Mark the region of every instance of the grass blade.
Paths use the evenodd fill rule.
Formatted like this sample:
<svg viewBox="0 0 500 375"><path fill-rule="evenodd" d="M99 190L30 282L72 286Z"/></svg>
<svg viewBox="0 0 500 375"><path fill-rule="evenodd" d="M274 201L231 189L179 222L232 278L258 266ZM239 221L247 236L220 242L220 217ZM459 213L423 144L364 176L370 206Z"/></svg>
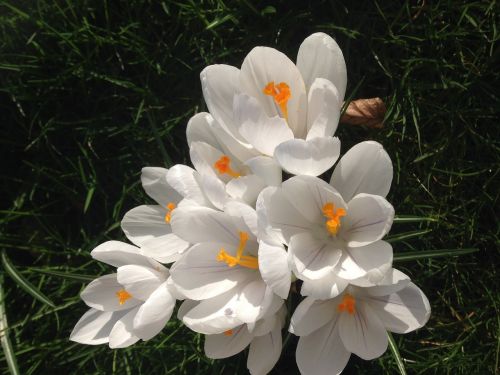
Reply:
<svg viewBox="0 0 500 375"><path fill-rule="evenodd" d="M5 252L2 252L1 258L3 267L5 270L18 285L28 293L36 299L45 304L53 308L57 306L47 297L25 278L20 273L13 265L10 260L7 256Z"/></svg>
<svg viewBox="0 0 500 375"><path fill-rule="evenodd" d="M401 375L407 375L403 360L400 354L399 350L395 341L391 333L387 331L389 347L391 351L393 357L395 361Z"/></svg>
<svg viewBox="0 0 500 375"><path fill-rule="evenodd" d="M394 254L393 262L398 262L411 261L421 259L441 257L445 257L465 255L479 251L479 249L475 248L464 248L462 249L447 249L431 250L423 251L407 252L399 254Z"/></svg>
<svg viewBox="0 0 500 375"><path fill-rule="evenodd" d="M395 217L394 218L393 222L396 223L406 223L425 222L435 222L439 221L435 218L429 217L423 217L407 215L399 215Z"/></svg>
<svg viewBox="0 0 500 375"><path fill-rule="evenodd" d="M406 232L399 234L389 236L384 240L390 243L398 242L401 241L421 236L430 232L431 232L431 229L427 229L423 230L419 230Z"/></svg>
<svg viewBox="0 0 500 375"><path fill-rule="evenodd" d="M40 273L54 276L69 279L86 282L89 282L97 278L97 276L86 275L80 274L70 273L61 271L51 270L47 270L36 268L30 268L30 271L32 271Z"/></svg>
<svg viewBox="0 0 500 375"><path fill-rule="evenodd" d="M7 364L9 370L12 375L20 375L20 373L14 351L9 336L9 330L6 312L5 307L5 299L3 287L3 275L0 275L0 338L1 344Z"/></svg>

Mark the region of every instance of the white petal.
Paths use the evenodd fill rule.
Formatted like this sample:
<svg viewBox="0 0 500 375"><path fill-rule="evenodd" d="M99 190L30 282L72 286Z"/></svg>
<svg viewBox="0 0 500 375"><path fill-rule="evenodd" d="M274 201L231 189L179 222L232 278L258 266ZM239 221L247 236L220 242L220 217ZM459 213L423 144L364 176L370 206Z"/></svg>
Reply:
<svg viewBox="0 0 500 375"><path fill-rule="evenodd" d="M197 171L202 175L208 175L216 177L221 179L222 181L227 182L231 180L231 177L225 174L221 174L216 171L214 165L224 154L221 150L217 149L210 145L206 143L202 142L193 142L190 147L190 156L192 163ZM231 167L235 168L234 162L234 158L231 158Z"/></svg>
<svg viewBox="0 0 500 375"><path fill-rule="evenodd" d="M234 126L233 111L233 97L239 90L239 70L234 66L222 65L210 65L203 70L200 75L203 93L205 101L210 112L217 122L233 135L237 137L237 132Z"/></svg>
<svg viewBox="0 0 500 375"><path fill-rule="evenodd" d="M196 301L187 299L182 302L177 312L177 319L182 320L185 315L192 309L197 306L200 302L201 301Z"/></svg>
<svg viewBox="0 0 500 375"><path fill-rule="evenodd" d="M306 175L317 176L325 172L333 166L340 154L340 142L338 138L326 137L318 137L307 140L295 139L281 143L275 150L274 156L283 169L289 173L297 175Z"/></svg>
<svg viewBox="0 0 500 375"><path fill-rule="evenodd" d="M270 314L272 315L267 315L261 319L254 323L248 323L247 326L250 332L255 336L262 336L267 334L273 330L277 324L281 327L281 322L279 318L278 319L278 314Z"/></svg>
<svg viewBox="0 0 500 375"><path fill-rule="evenodd" d="M170 263L178 260L181 254L190 247L189 243L183 240L171 232L170 234L144 241L142 249L143 254L156 260L162 263Z"/></svg>
<svg viewBox="0 0 500 375"><path fill-rule="evenodd" d="M391 267L387 272L382 280L377 283L377 286L373 286L373 284L364 278L353 280L349 280L351 284L362 287L358 289L357 293L366 294L373 296L385 296L399 291L406 287L410 282L410 277L398 270Z"/></svg>
<svg viewBox="0 0 500 375"><path fill-rule="evenodd" d="M141 205L130 210L125 214L121 222L121 227L128 239L141 248L145 241L167 235L171 232L170 224L165 221L165 217L168 211L163 207L158 205Z"/></svg>
<svg viewBox="0 0 500 375"><path fill-rule="evenodd" d="M330 273L334 269L342 254L342 250L339 246L332 242L327 242L317 239L310 233L305 232L295 235L291 238L288 250L297 272L297 277L315 280L323 277Z"/></svg>
<svg viewBox="0 0 500 375"><path fill-rule="evenodd" d="M254 337L250 345L247 363L247 367L251 375L264 375L271 371L277 362L281 354L282 346L281 328L279 324L276 324L273 330L267 334L262 336Z"/></svg>
<svg viewBox="0 0 500 375"><path fill-rule="evenodd" d="M257 279L247 284L242 289L238 299L238 304L236 310L236 315L242 322L249 323L253 323L265 315L274 313L281 307L282 301L278 296L273 293L261 279Z"/></svg>
<svg viewBox="0 0 500 375"><path fill-rule="evenodd" d="M210 242L220 242L238 244L239 242L238 229L232 217L225 213L202 207L195 208L180 208L176 209L171 221L172 228L174 233L183 239L191 243Z"/></svg>
<svg viewBox="0 0 500 375"><path fill-rule="evenodd" d="M182 197L168 184L166 178L168 170L164 168L154 167L144 167L141 172L141 183L146 193L157 202L160 206L165 207L170 202L176 203L180 201Z"/></svg>
<svg viewBox="0 0 500 375"><path fill-rule="evenodd" d="M214 148L223 149L221 144L217 138L214 134L212 130L212 125L214 121L213 117L208 113L203 112L195 114L193 117L191 117L187 125L186 131L186 135L188 146L190 146L194 142L203 142L208 144L214 147Z"/></svg>
<svg viewBox="0 0 500 375"><path fill-rule="evenodd" d="M385 197L390 189L393 176L393 169L391 159L383 148L379 143L372 141L366 141L357 144L348 151L341 159L335 168L329 183L338 190L346 201L350 200L356 195L360 193L365 193L379 195Z"/></svg>
<svg viewBox="0 0 500 375"><path fill-rule="evenodd" d="M224 212L228 213L231 217L240 218L244 222L245 228L244 226L246 232L250 232L256 237L258 236L257 221L257 213L253 208L246 204L241 202L235 201L228 201L224 207Z"/></svg>
<svg viewBox="0 0 500 375"><path fill-rule="evenodd" d="M392 332L399 333L407 333L424 326L428 320L431 312L429 301L423 292L414 283L410 283L407 287L395 293L386 296L370 297L366 297L366 300L373 309L382 322L386 329Z"/></svg>
<svg viewBox="0 0 500 375"><path fill-rule="evenodd" d="M306 139L308 140L317 137L329 137L333 136L337 128L340 117L340 113L342 105L342 100L336 87L328 80L321 78L317 78L312 85L309 91L308 100L307 127L308 131Z"/></svg>
<svg viewBox="0 0 500 375"><path fill-rule="evenodd" d="M113 327L118 320L125 315L127 311L118 311L114 312L108 311L101 311L91 308L81 317L70 334L70 340L78 343L90 345L97 345L107 343L109 342L109 335Z"/></svg>
<svg viewBox="0 0 500 375"><path fill-rule="evenodd" d="M288 85L291 91L291 96L288 102L288 123L296 137L305 137L305 120L306 113L305 109L307 105L305 86L300 73L294 63L282 53L274 49L266 47L256 47L247 55L241 67L240 78L241 91L258 99L260 103L269 117L280 115L280 111L273 98L264 94L263 90L268 83L273 81L277 84L284 82Z"/></svg>
<svg viewBox="0 0 500 375"><path fill-rule="evenodd" d="M231 334L219 334L207 335L205 338L204 350L207 357L214 359L226 358L234 355L245 349L251 341L253 337L248 331L245 324L233 329Z"/></svg>
<svg viewBox="0 0 500 375"><path fill-rule="evenodd" d="M160 332L164 327L170 318L175 304L175 298L173 298L168 289L166 281L160 285L140 307L134 319L133 324L135 335L144 340L149 340Z"/></svg>
<svg viewBox="0 0 500 375"><path fill-rule="evenodd" d="M324 326L335 318L338 299L316 300L310 297L306 297L296 308L291 318L289 330L292 333L297 336L307 336Z"/></svg>
<svg viewBox="0 0 500 375"><path fill-rule="evenodd" d="M85 303L90 307L104 311L112 311L125 310L135 306L143 302L133 297L120 304L120 300L117 296L117 292L124 289L122 285L118 283L116 274L112 274L108 275L102 276L92 281L82 292L80 296Z"/></svg>
<svg viewBox="0 0 500 375"><path fill-rule="evenodd" d="M328 299L333 298L337 296L345 290L348 285L348 281L338 277L333 272L319 279L315 280L304 280L301 290L301 295L305 296L309 296L318 299Z"/></svg>
<svg viewBox="0 0 500 375"><path fill-rule="evenodd" d="M140 249L132 245L118 241L107 241L91 251L91 256L95 259L113 266L118 267L129 264L134 264L147 266L151 266L152 261L140 253Z"/></svg>
<svg viewBox="0 0 500 375"><path fill-rule="evenodd" d="M145 301L167 278L169 273L160 272L149 267L133 265L125 265L127 266L122 266L117 269L117 279L119 283L123 285L124 289L136 298Z"/></svg>
<svg viewBox="0 0 500 375"><path fill-rule="evenodd" d="M291 280L291 271L288 265L288 255L283 246L281 245L273 245L260 240L259 244L258 257L259 269L262 277L266 284L279 296L284 299L286 299L290 290Z"/></svg>
<svg viewBox="0 0 500 375"><path fill-rule="evenodd" d="M341 50L337 43L329 35L322 33L314 33L304 40L299 49L297 59L297 66L301 73L308 90L316 78L324 78L329 80L338 88L340 100L344 98L347 80L346 64Z"/></svg>
<svg viewBox="0 0 500 375"><path fill-rule="evenodd" d="M364 246L379 240L385 236L389 231L391 227L394 215L394 209L391 204L381 197L376 195L371 195L362 193L355 196L348 204L348 214L343 219L339 234L346 242L349 247L357 247Z"/></svg>
<svg viewBox="0 0 500 375"><path fill-rule="evenodd" d="M341 208L346 210L347 206L338 192L327 183L319 178L311 176L295 176L282 183L282 189L284 194L287 199L299 212L311 222L319 223L323 226L326 220L323 214L323 206L328 202L333 203L336 209Z"/></svg>
<svg viewBox="0 0 500 375"><path fill-rule="evenodd" d="M227 199L229 198L226 192L226 188L224 183L219 178L214 175L210 174L203 175L199 175L197 178L202 188L205 195L216 209L222 210L223 207Z"/></svg>
<svg viewBox="0 0 500 375"><path fill-rule="evenodd" d="M348 247L344 250L343 255L337 266L336 274L340 277L349 280L365 277L372 283L375 284L382 280L392 264L393 254L392 246L388 243L384 241L378 241L366 246L360 247Z"/></svg>
<svg viewBox="0 0 500 375"><path fill-rule="evenodd" d="M236 317L236 309L238 302L238 290L234 290L202 301L184 314L182 318L183 322L192 330L199 333L208 334L218 334L234 328L244 323Z"/></svg>
<svg viewBox="0 0 500 375"><path fill-rule="evenodd" d="M224 261L218 261L217 256L223 247L227 253L234 254L237 248L233 245L221 243L212 242L196 244L181 257L171 268L171 277L175 285L181 293L192 299L198 300L211 298L224 293L247 280L255 275L256 271L237 265L233 267L229 267Z"/></svg>
<svg viewBox="0 0 500 375"><path fill-rule="evenodd" d="M368 360L380 357L386 351L388 343L387 332L374 310L357 298L355 307L356 311L352 314L345 312L340 313L338 324L339 324L339 333L345 348L363 359Z"/></svg>
<svg viewBox="0 0 500 375"><path fill-rule="evenodd" d="M311 375L337 375L341 373L347 364L351 353L345 348L339 336L339 327L336 319L332 319L329 324L307 336L300 337L297 348L296 357L297 364L301 373Z"/></svg>
<svg viewBox="0 0 500 375"><path fill-rule="evenodd" d="M245 164L249 167L253 174L254 174L261 178L266 185L271 186L279 186L282 181L282 172L281 168L274 159L269 157L263 156L257 156L246 161Z"/></svg>
<svg viewBox="0 0 500 375"><path fill-rule="evenodd" d="M233 179L227 183L226 188L227 193L233 198L244 202L253 206L254 205L259 194L266 186L261 178L255 175L249 175Z"/></svg>
<svg viewBox="0 0 500 375"><path fill-rule="evenodd" d="M272 245L279 245L285 242L277 228L273 228L269 225L267 207L273 196L278 190L282 196L281 189L274 187L266 187L259 195L256 204L256 209L258 220L257 219L258 232L258 236L259 240L264 241ZM284 200L288 205L288 201Z"/></svg>
<svg viewBox="0 0 500 375"><path fill-rule="evenodd" d="M185 198L193 201L202 206L210 207L211 204L200 187L197 179L196 178L199 174L193 169L184 165L179 164L169 169L167 176L167 181L179 194Z"/></svg>
<svg viewBox="0 0 500 375"><path fill-rule="evenodd" d="M226 153L234 155L237 159L241 161L245 161L260 154L254 147L242 139L241 135L237 134L236 137L231 134L215 121L212 125L212 131L219 141L221 146L219 149L224 151Z"/></svg>
<svg viewBox="0 0 500 375"><path fill-rule="evenodd" d="M111 349L124 348L134 344L139 341L139 337L134 334L133 325L133 321L136 314L138 310L138 306L128 312L121 318L118 320L112 329L109 336L109 346Z"/></svg>
<svg viewBox="0 0 500 375"><path fill-rule="evenodd" d="M244 94L241 94L234 97L234 110L237 121L239 132L245 139L249 143L264 155L272 156L277 145L283 142L294 138L294 134L289 127L285 119L280 117L269 117L266 115L257 99Z"/></svg>

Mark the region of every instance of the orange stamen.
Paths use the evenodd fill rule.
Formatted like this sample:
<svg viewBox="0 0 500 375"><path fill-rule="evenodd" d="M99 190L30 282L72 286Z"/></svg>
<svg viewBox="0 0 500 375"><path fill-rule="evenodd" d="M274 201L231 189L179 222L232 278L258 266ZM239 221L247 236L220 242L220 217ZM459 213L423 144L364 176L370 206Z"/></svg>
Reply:
<svg viewBox="0 0 500 375"><path fill-rule="evenodd" d="M289 85L284 82L280 82L279 84L275 85L274 81L271 81L264 87L263 92L265 95L272 96L275 102L279 107L281 111L284 118L288 120L288 115L287 104L291 96L291 91Z"/></svg>
<svg viewBox="0 0 500 375"><path fill-rule="evenodd" d="M167 211L166 215L165 216L165 221L166 223L170 223L171 219L171 216L173 211L176 207L175 203L171 202L169 202L166 207Z"/></svg>
<svg viewBox="0 0 500 375"><path fill-rule="evenodd" d="M124 289L122 289L115 293L119 301L119 304L122 305L129 299L133 296Z"/></svg>
<svg viewBox="0 0 500 375"><path fill-rule="evenodd" d="M342 208L338 208L336 211L334 204L328 201L322 208L323 214L328 219L325 224L327 230L331 235L336 235L340 227L341 223L340 218L346 215L346 211Z"/></svg>
<svg viewBox="0 0 500 375"><path fill-rule="evenodd" d="M242 175L235 171L230 167L231 160L228 156L224 155L214 163L214 168L221 174L227 174L233 178L237 178L241 176Z"/></svg>
<svg viewBox="0 0 500 375"><path fill-rule="evenodd" d="M224 248L221 248L217 256L217 261L221 262L225 262L229 267L233 267L237 265L248 268L253 269L258 269L258 261L257 257L242 255L249 237L247 232L239 232L240 238L240 242L237 251L236 256L233 256L227 253Z"/></svg>
<svg viewBox="0 0 500 375"><path fill-rule="evenodd" d="M342 301L338 306L337 308L339 312L347 312L351 315L353 315L356 311L355 304L356 302L353 296L349 294L345 294L343 297Z"/></svg>
<svg viewBox="0 0 500 375"><path fill-rule="evenodd" d="M234 330L230 329L225 331L222 333L226 336L231 336L233 333L233 331Z"/></svg>

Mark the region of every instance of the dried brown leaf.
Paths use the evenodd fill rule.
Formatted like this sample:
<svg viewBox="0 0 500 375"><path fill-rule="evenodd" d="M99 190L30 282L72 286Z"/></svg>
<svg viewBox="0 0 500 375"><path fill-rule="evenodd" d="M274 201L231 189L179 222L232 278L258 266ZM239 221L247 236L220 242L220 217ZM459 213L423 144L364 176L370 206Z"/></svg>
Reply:
<svg viewBox="0 0 500 375"><path fill-rule="evenodd" d="M386 108L385 104L381 98L377 97L378 98L360 99L350 102L347 109L340 120L341 123L353 125L364 125L373 128L382 128L384 117L386 112Z"/></svg>

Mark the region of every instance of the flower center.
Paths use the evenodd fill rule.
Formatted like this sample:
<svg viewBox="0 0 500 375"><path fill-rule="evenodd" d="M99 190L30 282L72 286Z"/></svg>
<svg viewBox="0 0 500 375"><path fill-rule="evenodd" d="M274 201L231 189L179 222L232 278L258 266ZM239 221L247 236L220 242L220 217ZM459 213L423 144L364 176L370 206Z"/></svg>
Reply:
<svg viewBox="0 0 500 375"><path fill-rule="evenodd" d="M237 265L248 268L253 269L258 269L258 261L257 257L243 255L244 250L249 237L247 232L243 231L239 232L240 240L238 248L235 257L227 253L224 248L221 248L217 256L217 261L221 262L225 262L229 267L233 267Z"/></svg>
<svg viewBox="0 0 500 375"><path fill-rule="evenodd" d="M284 118L288 120L288 116L287 105L288 101L291 97L291 91L289 85L284 82L280 82L279 84L275 85L274 81L271 81L264 87L263 92L266 95L273 97L275 102L279 107L281 111Z"/></svg>
<svg viewBox="0 0 500 375"><path fill-rule="evenodd" d="M166 207L167 211L166 215L165 216L165 221L166 223L170 223L171 219L171 216L173 211L176 207L175 203L171 202L169 202Z"/></svg>
<svg viewBox="0 0 500 375"><path fill-rule="evenodd" d="M336 235L341 225L341 217L346 216L346 211L342 208L335 209L335 205L331 202L327 202L322 209L323 215L328 219L325 224L327 230L331 235Z"/></svg>
<svg viewBox="0 0 500 375"><path fill-rule="evenodd" d="M223 154L214 164L214 168L221 174L227 174L233 178L237 178L241 176L241 174L233 170L230 165L231 164L231 160L228 156L224 155Z"/></svg>
<svg viewBox="0 0 500 375"><path fill-rule="evenodd" d="M351 315L353 315L356 311L355 304L356 302L353 296L347 293L343 296L342 303L338 304L337 308L339 312L347 312Z"/></svg>
<svg viewBox="0 0 500 375"><path fill-rule="evenodd" d="M233 333L233 331L234 330L230 329L225 331L222 333L226 336L231 336Z"/></svg>
<svg viewBox="0 0 500 375"><path fill-rule="evenodd" d="M118 299L120 305L123 305L128 299L132 298L132 295L125 290L126 289L122 289L115 293Z"/></svg>

